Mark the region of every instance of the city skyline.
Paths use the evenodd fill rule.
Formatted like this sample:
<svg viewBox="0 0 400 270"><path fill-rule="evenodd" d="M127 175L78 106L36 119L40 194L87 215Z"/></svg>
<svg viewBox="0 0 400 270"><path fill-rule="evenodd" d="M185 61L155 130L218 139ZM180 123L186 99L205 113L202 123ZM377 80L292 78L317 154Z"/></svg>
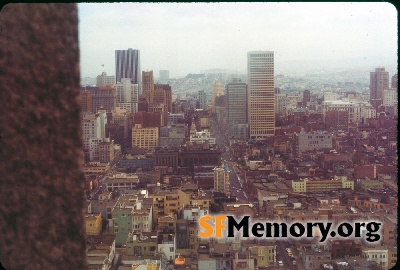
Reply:
<svg viewBox="0 0 400 270"><path fill-rule="evenodd" d="M280 72L284 69L299 67L299 63L317 68L345 67L397 66L397 12L393 5L386 3L208 3L165 3L97 4L83 3L78 5L81 64L81 77L94 77L104 71L111 75L115 75L114 50L138 49L141 53L141 70L147 71L152 70L157 74L159 70L169 70L171 78L185 75L189 73L198 73L202 70L219 68L236 70L240 73L246 73L246 55L249 51L269 49L275 51L276 72Z"/></svg>

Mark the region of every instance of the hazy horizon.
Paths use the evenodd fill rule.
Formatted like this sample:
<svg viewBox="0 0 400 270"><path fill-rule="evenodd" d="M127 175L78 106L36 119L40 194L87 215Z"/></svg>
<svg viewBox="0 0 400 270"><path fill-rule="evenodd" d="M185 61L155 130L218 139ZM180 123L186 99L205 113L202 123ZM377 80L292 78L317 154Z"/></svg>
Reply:
<svg viewBox="0 0 400 270"><path fill-rule="evenodd" d="M81 77L95 77L103 72L115 76L115 50L132 48L140 50L141 70L153 70L157 78L159 69L170 70L170 77L179 77L209 69L221 69L236 70L240 73L247 69L247 52L255 50L270 50L275 52L275 74L302 68L356 68L385 66L390 72L397 67L397 10L391 3L377 3L182 3L78 3L81 64Z"/></svg>

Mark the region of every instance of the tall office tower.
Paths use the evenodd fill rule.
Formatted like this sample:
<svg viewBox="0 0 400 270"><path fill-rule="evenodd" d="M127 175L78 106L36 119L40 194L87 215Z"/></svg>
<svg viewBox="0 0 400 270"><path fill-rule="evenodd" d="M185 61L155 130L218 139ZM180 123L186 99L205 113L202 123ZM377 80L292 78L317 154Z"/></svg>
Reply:
<svg viewBox="0 0 400 270"><path fill-rule="evenodd" d="M154 87L154 96L153 103L158 104L164 104L167 112L171 113L172 111L172 93L171 86L167 84L155 84Z"/></svg>
<svg viewBox="0 0 400 270"><path fill-rule="evenodd" d="M222 83L220 81L216 80L215 80L213 84L213 88L212 103L212 113L215 113L216 111L216 106L215 101L217 96L218 97L224 95L224 87Z"/></svg>
<svg viewBox="0 0 400 270"><path fill-rule="evenodd" d="M310 90L309 92L309 90L304 90L303 93L303 105L306 106L307 106L307 102L308 104L311 100Z"/></svg>
<svg viewBox="0 0 400 270"><path fill-rule="evenodd" d="M102 74L97 76L96 82L96 86L101 86L114 85L115 83L115 76L107 76L106 72L102 72Z"/></svg>
<svg viewBox="0 0 400 270"><path fill-rule="evenodd" d="M383 91L387 89L389 89L389 73L384 69L386 68L376 68L375 71L370 73L370 100L382 100L383 96Z"/></svg>
<svg viewBox="0 0 400 270"><path fill-rule="evenodd" d="M162 81L167 80L169 79L169 70L159 70L159 80L164 80Z"/></svg>
<svg viewBox="0 0 400 270"><path fill-rule="evenodd" d="M398 75L397 73L393 75L391 79L391 88L394 89L398 89Z"/></svg>
<svg viewBox="0 0 400 270"><path fill-rule="evenodd" d="M134 114L138 111L138 85L136 84L132 84L130 78L121 78L121 82L116 84L115 83L116 95L116 106L122 109L125 109Z"/></svg>
<svg viewBox="0 0 400 270"><path fill-rule="evenodd" d="M142 96L146 99L148 103L153 103L154 99L154 86L153 71L149 71L147 72L143 71L142 74Z"/></svg>
<svg viewBox="0 0 400 270"><path fill-rule="evenodd" d="M227 121L229 128L229 138L233 138L248 139L248 118L247 111L248 113L247 105L247 84L240 81L240 79L233 79L232 82L228 83L225 87L226 110L227 116Z"/></svg>
<svg viewBox="0 0 400 270"><path fill-rule="evenodd" d="M164 106L164 115L163 117L165 126L167 123L168 118L168 114L172 112L172 94L171 87L167 84L155 84L154 87L154 94L153 105L158 105L163 104Z"/></svg>
<svg viewBox="0 0 400 270"><path fill-rule="evenodd" d="M253 51L248 53L248 92L248 120L250 131L249 133L250 139L261 140L267 137L275 135L275 108L274 103L275 99L274 94L274 51Z"/></svg>
<svg viewBox="0 0 400 270"><path fill-rule="evenodd" d="M115 57L116 75L116 79L115 83L121 82L121 78L130 78L132 83L139 85L139 94L141 94L141 80L140 57L140 50L134 50L130 48L127 50L115 50Z"/></svg>
<svg viewBox="0 0 400 270"><path fill-rule="evenodd" d="M200 90L198 93L199 99L199 108L204 110L206 107L206 94L204 90Z"/></svg>

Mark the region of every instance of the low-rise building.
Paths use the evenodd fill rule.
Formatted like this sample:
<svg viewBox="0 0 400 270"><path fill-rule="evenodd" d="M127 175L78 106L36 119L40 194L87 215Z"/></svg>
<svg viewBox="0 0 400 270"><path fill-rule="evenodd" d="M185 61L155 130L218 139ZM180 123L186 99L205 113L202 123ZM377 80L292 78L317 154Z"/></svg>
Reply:
<svg viewBox="0 0 400 270"><path fill-rule="evenodd" d="M293 180L292 183L292 188L293 192L308 192L312 193L329 191L334 190L346 188L354 190L354 181L348 179L344 177L343 177L339 179L327 180L314 180L306 178L301 180Z"/></svg>
<svg viewBox="0 0 400 270"><path fill-rule="evenodd" d="M102 228L102 217L101 213L97 214L87 214L84 216L85 224L85 232L87 236L96 236L100 235Z"/></svg>

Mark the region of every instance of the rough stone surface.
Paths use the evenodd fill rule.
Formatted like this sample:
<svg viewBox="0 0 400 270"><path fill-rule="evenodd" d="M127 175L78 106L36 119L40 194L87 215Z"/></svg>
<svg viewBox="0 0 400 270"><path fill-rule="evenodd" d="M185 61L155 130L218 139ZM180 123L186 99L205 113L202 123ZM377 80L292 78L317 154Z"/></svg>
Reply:
<svg viewBox="0 0 400 270"><path fill-rule="evenodd" d="M78 162L81 152L79 107L77 100L79 89L79 60L77 4L8 4L1 9L0 17L0 173L0 263L7 269L83 269L85 265L85 247L82 208L83 204L83 185L84 177Z"/></svg>

